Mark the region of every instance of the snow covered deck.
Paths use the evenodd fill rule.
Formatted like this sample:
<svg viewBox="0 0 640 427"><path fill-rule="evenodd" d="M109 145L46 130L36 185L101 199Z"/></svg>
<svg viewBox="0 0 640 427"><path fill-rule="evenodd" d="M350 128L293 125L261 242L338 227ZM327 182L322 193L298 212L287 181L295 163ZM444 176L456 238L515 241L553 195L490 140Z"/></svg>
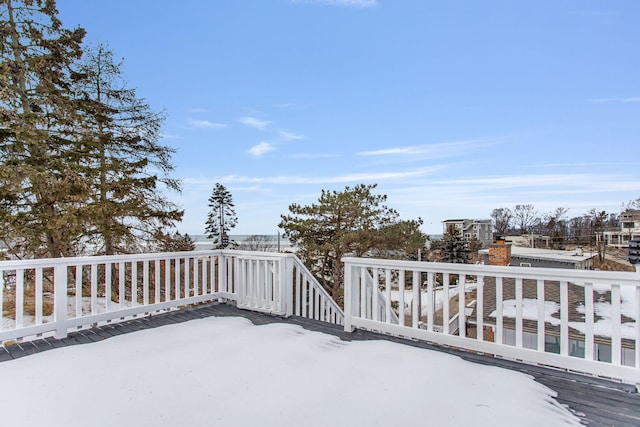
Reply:
<svg viewBox="0 0 640 427"><path fill-rule="evenodd" d="M0 262L0 342L6 344L0 352L0 360L7 360L53 348L104 340L114 335L119 338L107 342L133 341L119 337L124 333L202 317L212 318L226 311L260 322L292 323L339 337L345 341L323 341L322 349L339 347L346 341L395 341L421 348L449 352L484 365L500 366L532 375L558 392L558 399L589 419L605 425L613 423L640 424L638 395L635 390L640 381L640 273L603 272L469 265L354 258L345 258L345 310L338 306L301 262L292 254L216 250L206 251ZM441 361L430 351L415 359L396 348L380 365L379 349L372 352L373 359L378 360L366 378L384 375L377 390L384 395L388 372L402 372L408 379L427 374L438 380L424 378L416 390L410 408L420 418L424 389L437 391L434 402L443 394L474 412L477 406L494 410L504 402L483 403L480 397L491 394L491 378L483 377L483 386L476 390L477 377L467 365L457 367L444 377L432 367ZM164 341L148 344L159 351L183 346L185 354L236 346L233 340L200 350L190 344L198 342L198 325ZM532 388L530 383L525 389L544 402L556 402L549 390ZM348 400L355 395L345 391L342 380L336 379L337 386L321 385ZM389 405L405 397L405 391L398 391L388 396ZM342 371L345 364L360 364L349 356L342 361L334 360ZM307 351L300 357L324 363L323 358ZM167 367L158 366L158 376L174 367L169 361ZM260 378L274 376L270 369L256 373ZM248 344L246 351L261 360L255 348ZM556 404L560 419L565 420L568 413ZM254 334L256 345L270 339ZM356 397L369 403L380 396ZM418 362L397 363L405 356ZM176 330L168 326L154 336ZM279 354L283 351L272 346L268 350ZM308 365L307 372L316 374L314 366ZM0 393L12 393L0 385ZM52 363L68 364L65 358ZM285 335L298 334L288 328ZM133 354L132 367L139 363ZM247 388L254 384L246 378ZM125 375L136 376L135 370Z"/></svg>
<svg viewBox="0 0 640 427"><path fill-rule="evenodd" d="M207 303L178 310L140 317L119 323L111 323L70 333L66 338L58 339L51 337L0 347L0 361L6 362L13 359L23 359L22 365L12 365L13 362L0 363L0 375L3 379L3 384L0 388L0 408L10 405L12 409L3 411L5 419L17 413L22 425L31 425L29 421L35 421L36 415L25 416L20 410L21 404L26 408L32 405L28 401L20 402L20 387L7 387L7 372L20 373L25 370L31 373L31 378L21 378L25 388L38 376L35 372L45 363L61 363L45 359L32 359L32 355L54 349L98 342L140 331L156 329L160 338L164 337L168 342L155 342L155 354L145 354L142 345L137 344L144 336L132 335L127 345L132 347L130 351L146 358L145 366L150 367L151 374L156 376L175 371L177 367L170 365L162 365L162 354L168 352L174 358L186 355L185 360L177 360L178 364L189 366L189 360L194 362L200 359L193 352L201 351L191 345L183 330L178 339L167 330L163 333L163 327L178 324L192 327L185 322L215 317L245 317L255 325L282 324L297 325L308 331L320 332L340 339L336 341L326 338L315 341L322 349L315 349L313 366L319 369L328 362L320 362L321 358L327 357L331 360L336 355L325 348L340 347L337 342L395 342L420 349L453 355L478 365L471 365L462 372L455 361L438 356L434 359L430 352L417 354L417 359L406 359L407 366L402 366L404 360L386 360L391 357L406 357L402 349L398 356L394 353L384 353L383 363L388 363L389 371L400 376L406 370L422 378L421 372L434 382L414 384L410 377L400 380L401 396L390 395L381 397L391 405L410 406L416 402L432 411L429 418L424 419L439 425L465 425L465 418L442 412L435 412L429 405L444 405L430 400L431 392L450 394L449 401L462 411L472 411L466 405L483 408L475 415L475 421L488 425L545 425L572 425L571 420L556 407L550 404L548 408L535 406L543 413L531 415L527 421L522 413L501 413L502 417L494 419L496 410L504 411L493 404L493 408L481 407L490 403L470 402L467 394L488 383L493 393L497 393L500 399L507 399L501 393L508 392L517 396L533 387L534 395L544 389L538 390L518 375L503 377L499 371L485 371L481 365L503 368L532 376L536 382L553 390L558 403L567 407L582 423L590 426L635 425L640 424L640 398L632 386L541 367L518 363L449 348L432 345L421 341L415 341L359 330L348 334L341 326L297 316L285 317L266 314L237 308L233 303ZM292 408L291 396L270 397L269 384L274 384L274 390L278 390L278 382L285 382L286 375L265 371L258 375L250 369L249 388L255 375L258 396L264 396L263 400L278 404L281 410L312 414L319 403L309 400L308 408ZM194 391L171 389L172 380L170 375L164 380L167 384L168 392L177 399L173 402L179 414L176 422L191 419L198 426L198 420L189 418L196 415L180 412L179 408L196 394L207 395L213 392L200 386ZM361 404L363 409L371 397L357 394L353 388L354 395L349 396L350 389L345 383L336 385L331 390L323 388L329 385L316 383L315 387L325 393L333 393L349 402L349 406L356 407ZM216 422L215 412L211 412L211 425L237 425L243 418L235 420L229 416L241 404L233 403L235 396L233 390L226 389L229 407L220 422ZM268 341L276 339L273 332L262 331L259 335L250 335L248 330L237 331L235 324L223 326L239 334L237 340L243 343L247 340ZM131 379L135 385L145 374L130 360L133 369L137 369L136 373L129 372L126 366L116 367L116 371L109 374L117 376L122 385L128 384L126 375L132 375ZM274 358L282 357L263 349L253 356L239 355L240 360L264 367L264 359L273 363ZM370 367L366 357L378 358L380 350L377 346L375 351L364 347L355 357L359 358L358 364ZM71 366L79 368L83 366L83 355L75 352L67 353L62 357ZM348 414L336 413L337 425L346 420L365 421L369 415L362 413ZM151 388L152 384L140 384L136 392L151 393L157 400L161 390ZM391 420L403 420L416 414L414 408L408 407L402 411L404 415L392 415ZM149 412L149 408L139 407L131 409L131 421ZM73 383L74 374L71 370L66 376L72 384L56 384L68 393L67 387L80 387L79 383ZM209 385L213 390L225 380L226 374L219 372L213 376L218 379ZM428 364L437 363L436 370L445 372L445 378L435 378L433 373L422 372L435 367ZM379 374L365 370L355 377L362 380L371 381L365 376L373 374L376 379ZM377 420L385 419L387 412L392 411L391 406L378 410ZM264 425L280 425L290 414L279 420L266 420ZM25 392L33 399L51 392L35 393L32 389ZM391 385L381 379L372 381L376 391L382 382L386 388ZM56 418L55 411L44 416L48 421L55 424ZM116 419L102 411L99 418L104 418L107 423ZM128 390L132 388L130 384L122 390L111 391L127 396ZM104 369L111 369L106 359L94 361L99 366L105 362ZM138 395L135 399L139 405L144 405L146 397ZM227 366L228 370L234 372L245 369L240 366ZM234 351L240 351L244 348L239 344L223 344L233 346ZM346 358L347 370L351 370L356 366ZM290 348L298 357L309 356L296 353L303 350ZM505 401L516 412L521 408ZM127 351L120 342L113 341L123 351ZM265 383L261 378L266 375L273 378ZM49 366L48 370L57 370L63 366ZM221 405L221 401L212 400L212 405ZM291 366L291 371L299 373L296 366ZM100 395L89 393L91 400ZM164 411L153 409L156 416ZM286 332L278 331L275 336L279 337ZM87 419L79 421L80 426L85 421L95 425ZM313 381L313 376L309 373L308 381ZM302 333L293 331L296 337ZM63 413L74 413L71 409ZM107 351L102 346L100 352ZM80 375L89 373L83 370ZM215 372L220 370L212 366Z"/></svg>

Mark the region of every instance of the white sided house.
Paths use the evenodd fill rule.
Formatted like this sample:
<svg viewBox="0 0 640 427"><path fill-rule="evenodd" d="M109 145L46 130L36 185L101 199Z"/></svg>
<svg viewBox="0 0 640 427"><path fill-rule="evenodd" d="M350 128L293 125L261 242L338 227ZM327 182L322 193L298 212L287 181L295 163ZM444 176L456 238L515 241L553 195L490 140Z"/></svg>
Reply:
<svg viewBox="0 0 640 427"><path fill-rule="evenodd" d="M596 233L596 239L604 239L605 244L618 247L628 247L629 241L635 239L640 238L640 210L626 210L620 214L620 230L612 230L604 231L601 236Z"/></svg>
<svg viewBox="0 0 640 427"><path fill-rule="evenodd" d="M484 248L488 247L493 242L492 219L449 219L442 222L444 233L450 232L454 232L459 236L467 240L475 238L481 243Z"/></svg>

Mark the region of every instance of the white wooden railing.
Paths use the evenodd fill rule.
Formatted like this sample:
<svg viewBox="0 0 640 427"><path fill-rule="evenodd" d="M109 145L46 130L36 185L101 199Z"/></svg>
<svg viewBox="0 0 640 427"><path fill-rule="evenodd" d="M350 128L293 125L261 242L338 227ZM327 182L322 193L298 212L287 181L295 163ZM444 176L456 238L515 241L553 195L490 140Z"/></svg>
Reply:
<svg viewBox="0 0 640 427"><path fill-rule="evenodd" d="M239 308L271 313L284 316L298 315L332 323L343 324L343 312L293 254L214 250L209 251L164 253L9 261L0 261L0 343L51 335L62 339L70 331L106 322L117 321L204 302L229 300L236 301Z"/></svg>
<svg viewBox="0 0 640 427"><path fill-rule="evenodd" d="M345 266L345 330L351 331L358 328L422 340L510 359L610 378L640 385L640 273L531 268L401 261L349 257L343 259ZM397 309L398 321L393 321L391 293L398 294ZM373 277L381 292L371 292L368 284ZM382 302L384 310L376 309Z"/></svg>

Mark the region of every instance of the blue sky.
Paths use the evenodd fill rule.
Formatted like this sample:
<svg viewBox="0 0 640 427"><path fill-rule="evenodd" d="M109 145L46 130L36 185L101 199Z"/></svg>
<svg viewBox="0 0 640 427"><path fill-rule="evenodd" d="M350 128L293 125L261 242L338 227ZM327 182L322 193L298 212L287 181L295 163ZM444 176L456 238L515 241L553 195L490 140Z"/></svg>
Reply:
<svg viewBox="0 0 640 427"><path fill-rule="evenodd" d="M315 203L322 189L339 190L362 183L378 183L377 193L388 195L388 205L399 211L403 219L423 218L425 233L441 233L443 220L451 218L488 218L492 209L530 203L541 214L564 206L572 218L592 208L618 213L621 204L640 197L639 145L640 125L640 24L640 1L490 1L368 0L230 0L169 2L153 0L58 0L59 15L66 27L84 26L88 42L108 42L116 57L123 57L127 81L157 110L167 111L163 142L177 149L175 177L183 179L183 193L169 195L187 211L179 231L202 235L212 188L219 181L232 192L239 221L233 234L276 234L281 214L287 214L289 203Z"/></svg>

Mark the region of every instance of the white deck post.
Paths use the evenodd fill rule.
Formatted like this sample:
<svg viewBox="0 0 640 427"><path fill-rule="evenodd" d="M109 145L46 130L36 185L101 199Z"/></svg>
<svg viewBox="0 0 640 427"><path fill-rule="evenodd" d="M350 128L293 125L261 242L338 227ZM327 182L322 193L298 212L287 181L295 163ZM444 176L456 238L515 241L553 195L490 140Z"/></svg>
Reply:
<svg viewBox="0 0 640 427"><path fill-rule="evenodd" d="M67 337L67 266L58 264L54 266L54 316L56 325L55 334L55 339L62 339Z"/></svg>
<svg viewBox="0 0 640 427"><path fill-rule="evenodd" d="M354 304L357 304L357 299L353 294L357 284L359 287L359 281L353 274L354 267L347 262L345 262L344 295L344 330L347 332L353 332L355 328L353 327L352 322L353 310Z"/></svg>
<svg viewBox="0 0 640 427"><path fill-rule="evenodd" d="M294 280L293 273L293 263L292 256L290 255L280 261L279 266L279 285L280 289L279 293L280 299L280 306L279 308L286 317L292 316L294 308L293 293Z"/></svg>

